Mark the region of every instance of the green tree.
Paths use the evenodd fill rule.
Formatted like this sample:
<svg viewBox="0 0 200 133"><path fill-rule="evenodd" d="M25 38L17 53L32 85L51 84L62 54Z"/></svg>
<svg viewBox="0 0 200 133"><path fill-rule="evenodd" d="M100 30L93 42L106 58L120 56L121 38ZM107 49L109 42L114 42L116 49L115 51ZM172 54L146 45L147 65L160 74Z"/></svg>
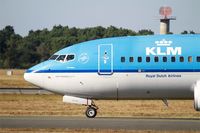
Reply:
<svg viewBox="0 0 200 133"><path fill-rule="evenodd" d="M56 25L50 30L46 29L38 30L30 30L28 36L22 37L19 35L15 34L14 28L11 26L7 26L2 30L0 30L0 68L27 68L47 59L55 52L63 48L82 42L97 39L109 37L127 36L144 35L148 35L155 34L150 30L146 30L144 29L137 32L127 29L122 28L118 28L114 26L110 26L106 28L100 26L82 29L74 27L70 28L67 26L64 27L60 25L56 26Z"/></svg>
<svg viewBox="0 0 200 133"><path fill-rule="evenodd" d="M182 33L181 31L181 34L188 34L188 33L185 29Z"/></svg>
<svg viewBox="0 0 200 133"><path fill-rule="evenodd" d="M193 31L189 31L189 32L185 30L182 32L180 33L183 34L197 34Z"/></svg>
<svg viewBox="0 0 200 133"><path fill-rule="evenodd" d="M153 35L154 33L154 32L150 30L143 29L138 31L138 35Z"/></svg>

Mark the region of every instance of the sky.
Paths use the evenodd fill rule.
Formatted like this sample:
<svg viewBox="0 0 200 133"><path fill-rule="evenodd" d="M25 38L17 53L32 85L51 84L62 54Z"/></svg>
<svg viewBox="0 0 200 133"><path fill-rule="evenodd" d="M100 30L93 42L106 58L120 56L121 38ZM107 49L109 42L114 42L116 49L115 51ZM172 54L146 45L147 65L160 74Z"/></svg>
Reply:
<svg viewBox="0 0 200 133"><path fill-rule="evenodd" d="M2 30L5 26L10 25L14 27L16 33L21 35L26 36L30 30L35 30L47 28L50 30L56 25L60 25L65 26L82 28L89 27L100 26L107 27L111 25L118 27L127 28L136 31L143 29L150 29L156 33L154 34L159 34L159 8L162 6L170 6L173 11L172 16L176 16L176 20L171 22L171 32L178 34L185 30L191 30L200 33L200 7L200 0L0 0L0 30Z"/></svg>

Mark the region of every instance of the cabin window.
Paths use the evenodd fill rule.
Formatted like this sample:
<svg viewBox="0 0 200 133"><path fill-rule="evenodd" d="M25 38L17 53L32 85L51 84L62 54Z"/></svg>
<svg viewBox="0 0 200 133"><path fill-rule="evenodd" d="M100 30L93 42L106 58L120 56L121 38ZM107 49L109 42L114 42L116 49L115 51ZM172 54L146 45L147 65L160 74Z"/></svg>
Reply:
<svg viewBox="0 0 200 133"><path fill-rule="evenodd" d="M138 57L138 62L142 62L142 57Z"/></svg>
<svg viewBox="0 0 200 133"><path fill-rule="evenodd" d="M66 61L69 61L74 59L75 57L75 55L71 54L72 55L67 55Z"/></svg>
<svg viewBox="0 0 200 133"><path fill-rule="evenodd" d="M197 56L196 60L198 61L196 62L200 62L200 56Z"/></svg>
<svg viewBox="0 0 200 133"><path fill-rule="evenodd" d="M171 62L175 62L176 60L175 56L171 57Z"/></svg>
<svg viewBox="0 0 200 133"><path fill-rule="evenodd" d="M158 62L159 60L158 56L155 56L154 58L154 62Z"/></svg>
<svg viewBox="0 0 200 133"><path fill-rule="evenodd" d="M125 57L121 57L121 62L125 62Z"/></svg>
<svg viewBox="0 0 200 133"><path fill-rule="evenodd" d="M129 57L129 62L134 62L134 58L133 57Z"/></svg>
<svg viewBox="0 0 200 133"><path fill-rule="evenodd" d="M50 60L54 60L60 55L53 55L48 59Z"/></svg>
<svg viewBox="0 0 200 133"><path fill-rule="evenodd" d="M146 62L150 62L150 57L146 57Z"/></svg>
<svg viewBox="0 0 200 133"><path fill-rule="evenodd" d="M188 58L188 62L192 62L193 61L192 56L189 56Z"/></svg>
<svg viewBox="0 0 200 133"><path fill-rule="evenodd" d="M163 62L167 62L167 57L164 56L163 58Z"/></svg>
<svg viewBox="0 0 200 133"><path fill-rule="evenodd" d="M66 56L67 55L61 55L55 60L60 61L64 61L64 60Z"/></svg>
<svg viewBox="0 0 200 133"><path fill-rule="evenodd" d="M180 58L180 62L184 62L184 57L182 55Z"/></svg>

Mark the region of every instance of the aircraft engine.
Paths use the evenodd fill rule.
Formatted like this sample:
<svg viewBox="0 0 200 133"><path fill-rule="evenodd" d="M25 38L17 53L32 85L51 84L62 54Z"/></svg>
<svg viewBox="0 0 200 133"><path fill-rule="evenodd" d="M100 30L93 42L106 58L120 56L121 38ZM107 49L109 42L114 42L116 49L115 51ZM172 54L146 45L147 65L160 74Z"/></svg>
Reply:
<svg viewBox="0 0 200 133"><path fill-rule="evenodd" d="M196 111L200 111L200 81L198 81L194 88L194 107Z"/></svg>

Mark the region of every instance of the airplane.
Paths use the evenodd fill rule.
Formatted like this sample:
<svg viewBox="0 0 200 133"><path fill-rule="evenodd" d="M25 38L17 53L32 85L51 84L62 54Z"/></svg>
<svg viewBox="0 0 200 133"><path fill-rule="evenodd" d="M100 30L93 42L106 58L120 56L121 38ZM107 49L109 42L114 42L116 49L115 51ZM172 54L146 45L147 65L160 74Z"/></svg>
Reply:
<svg viewBox="0 0 200 133"><path fill-rule="evenodd" d="M200 111L200 35L151 35L147 36L136 36L114 37L94 40L80 43L64 48L52 55L49 59L26 70L24 76L25 80L43 89L63 95L63 102L83 105L88 106L85 113L88 118L93 118L96 116L98 107L95 105L94 100L118 100L157 99L162 100L167 104L167 99L194 99L194 108L198 111Z"/></svg>

